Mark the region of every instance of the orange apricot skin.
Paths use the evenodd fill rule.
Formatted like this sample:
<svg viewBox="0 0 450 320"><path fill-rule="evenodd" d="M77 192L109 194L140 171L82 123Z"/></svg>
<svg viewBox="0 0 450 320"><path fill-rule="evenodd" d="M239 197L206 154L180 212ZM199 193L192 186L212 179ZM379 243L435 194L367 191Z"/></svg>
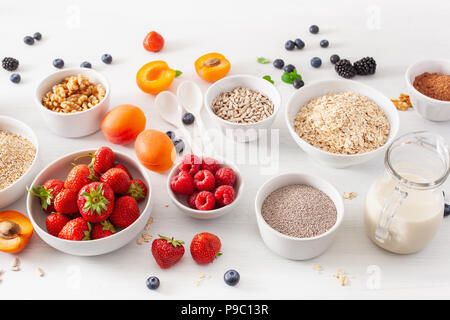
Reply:
<svg viewBox="0 0 450 320"><path fill-rule="evenodd" d="M169 137L161 131L149 129L140 133L135 142L135 149L136 155L142 165L150 170L157 172L164 172L168 170L173 166L176 155L175 147Z"/></svg>
<svg viewBox="0 0 450 320"><path fill-rule="evenodd" d="M143 111L139 107L129 104L125 104L114 107L104 117L101 124L102 131L106 139L113 144L124 145L134 141L141 132L145 129L146 123L146 118Z"/></svg>
<svg viewBox="0 0 450 320"><path fill-rule="evenodd" d="M198 58L195 62L195 69L198 75L204 80L212 83L219 80L227 75L231 67L230 62L222 54L218 53L208 53ZM205 63L209 58L215 58L220 60L220 64L213 66L206 66Z"/></svg>
<svg viewBox="0 0 450 320"><path fill-rule="evenodd" d="M168 67L167 63L163 61L152 61L142 66L138 71L136 77L136 81L139 88L143 91L150 94L155 95L163 91L168 89L172 83L176 75L176 71Z"/></svg>
<svg viewBox="0 0 450 320"><path fill-rule="evenodd" d="M33 233L33 227L30 220L22 214L16 211L9 210L0 212L0 222L8 220L17 223L20 227L20 232L15 238L11 239L5 239L0 236L0 251L10 253L16 253L22 251L27 245Z"/></svg>

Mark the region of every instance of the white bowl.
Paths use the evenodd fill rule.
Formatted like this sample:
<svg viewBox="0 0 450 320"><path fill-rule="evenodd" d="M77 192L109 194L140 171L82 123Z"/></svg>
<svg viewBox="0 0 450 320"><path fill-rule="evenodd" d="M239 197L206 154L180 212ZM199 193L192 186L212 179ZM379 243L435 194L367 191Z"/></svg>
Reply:
<svg viewBox="0 0 450 320"><path fill-rule="evenodd" d="M209 87L205 94L205 105L208 112L215 125L220 128L223 134L231 136L235 141L242 142L248 142L257 140L260 134L264 134L266 130L270 130L271 127L281 106L281 97L275 86L266 80L261 78L250 75L236 75L232 76L229 76L217 81ZM214 99L223 92L232 90L241 86L259 92L267 96L272 102L274 106L274 111L271 116L263 120L253 124L240 124L227 121L217 116L211 109Z"/></svg>
<svg viewBox="0 0 450 320"><path fill-rule="evenodd" d="M236 177L236 181L234 185L235 193L235 198L233 202L226 206L212 210L206 211L198 210L190 208L187 201L188 195L176 194L172 191L170 184L171 179L175 176L180 172L179 167L178 169L180 163L177 163L172 169L169 174L167 181L167 191L172 202L183 212L195 218L200 219L214 219L226 214L232 211L240 200L241 200L244 186L244 184L242 180L242 176L237 166L232 163L213 157L221 163L221 167L229 167L233 169L235 173Z"/></svg>
<svg viewBox="0 0 450 320"><path fill-rule="evenodd" d="M5 130L28 139L33 144L36 149L36 155L31 165L22 177L4 189L0 190L0 208L8 206L17 200L26 193L26 186L30 184L37 170L39 153L39 147L38 140L31 128L22 122L10 117L4 116L0 116L0 130Z"/></svg>
<svg viewBox="0 0 450 320"><path fill-rule="evenodd" d="M342 197L335 187L323 179L315 176L297 173L287 173L272 178L260 187L256 195L255 204L256 218L260 233L263 240L267 247L279 255L286 258L294 260L305 260L313 258L323 253L332 243L343 219L344 213L344 206ZM324 233L314 237L308 238L297 238L283 234L272 228L264 219L261 212L264 200L274 191L280 188L296 184L301 184L308 185L320 190L329 196L335 205L337 212L337 219L335 225L330 229Z"/></svg>
<svg viewBox="0 0 450 320"><path fill-rule="evenodd" d="M422 60L410 66L405 73L405 78L411 102L417 113L426 119L433 121L446 121L450 120L450 101L444 101L431 98L421 93L413 87L413 83L416 77L417 76L426 72L433 73L438 73L450 75L450 60Z"/></svg>
<svg viewBox="0 0 450 320"><path fill-rule="evenodd" d="M321 163L334 168L344 168L365 162L385 152L386 148L391 144L398 132L399 126L399 121L398 112L391 101L378 91L366 85L350 80L326 80L324 81L319 81L303 87L295 92L290 98L286 107L285 118L289 131L295 141L307 154ZM330 93L347 92L347 91L361 94L366 96L375 102L385 113L390 123L390 131L388 139L384 145L377 149L366 153L352 155L340 154L336 154L322 150L311 145L299 137L294 128L294 119L299 110L313 98L325 95Z"/></svg>
<svg viewBox="0 0 450 320"><path fill-rule="evenodd" d="M41 80L35 91L35 102L48 128L56 134L60 136L72 138L86 136L100 130L101 122L109 107L110 101L110 86L108 81L103 75L96 71L89 68L73 68L56 72L48 76ZM51 91L53 86L62 82L65 78L78 75L82 74L95 84L101 84L105 90L105 97L95 106L87 110L75 113L61 113L52 111L43 106L42 99L47 92Z"/></svg>
<svg viewBox="0 0 450 320"><path fill-rule="evenodd" d="M58 238L46 232L46 219L47 215L41 208L39 198L29 194L27 198L27 207L28 215L33 225L34 229L43 240L49 245L58 250L72 255L83 256L92 256L99 255L111 252L120 248L133 240L146 224L151 214L151 203L152 189L149 178L146 172L137 162L127 155L114 150L116 161L124 164L130 172L134 179L140 179L148 185L148 196L143 201L139 202L140 214L139 218L130 226L119 231L115 234L105 238L95 240L83 241L72 241ZM75 152L64 156L52 162L37 175L32 184L33 186L38 185L42 185L46 180L54 178L64 181L68 173L72 167L73 160L80 156L95 152L97 149L89 149Z"/></svg>

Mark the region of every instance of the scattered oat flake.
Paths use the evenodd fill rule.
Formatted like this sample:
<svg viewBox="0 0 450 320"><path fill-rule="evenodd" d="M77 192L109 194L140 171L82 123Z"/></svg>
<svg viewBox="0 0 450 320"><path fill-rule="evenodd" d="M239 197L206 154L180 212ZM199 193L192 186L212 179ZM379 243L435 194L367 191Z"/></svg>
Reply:
<svg viewBox="0 0 450 320"><path fill-rule="evenodd" d="M323 267L322 266L318 264L314 264L313 266L313 270L318 271L323 271Z"/></svg>
<svg viewBox="0 0 450 320"><path fill-rule="evenodd" d="M194 280L194 285L197 286L199 286L200 282L201 281L197 280L195 282Z"/></svg>
<svg viewBox="0 0 450 320"><path fill-rule="evenodd" d="M344 286L348 285L349 279L348 281L348 276L346 275L344 270L342 269L338 269L337 274L334 274L333 277L337 279L339 285Z"/></svg>
<svg viewBox="0 0 450 320"><path fill-rule="evenodd" d="M137 239L137 244L140 245L142 245L144 240L142 239L144 238L140 237Z"/></svg>
<svg viewBox="0 0 450 320"><path fill-rule="evenodd" d="M164 206L167 208L170 206L167 204Z"/></svg>
<svg viewBox="0 0 450 320"><path fill-rule="evenodd" d="M44 277L45 274L44 271L40 268L38 266L37 270L39 277Z"/></svg>
<svg viewBox="0 0 450 320"><path fill-rule="evenodd" d="M348 192L350 193L344 192L343 195L344 199L346 199L350 200L356 198L357 194L354 192Z"/></svg>

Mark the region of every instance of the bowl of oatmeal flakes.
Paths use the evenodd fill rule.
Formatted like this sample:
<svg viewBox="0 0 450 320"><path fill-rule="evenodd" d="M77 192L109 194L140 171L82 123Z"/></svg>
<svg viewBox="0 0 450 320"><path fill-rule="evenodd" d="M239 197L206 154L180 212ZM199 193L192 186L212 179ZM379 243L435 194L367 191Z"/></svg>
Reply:
<svg viewBox="0 0 450 320"><path fill-rule="evenodd" d="M285 119L291 135L297 144L310 156L321 163L334 168L344 168L365 162L383 153L396 136L399 128L399 118L395 107L390 100L378 91L366 85L350 80L327 80L313 83L302 88L294 93L288 102L285 113Z"/></svg>
<svg viewBox="0 0 450 320"><path fill-rule="evenodd" d="M80 137L92 134L100 129L101 122L109 106L110 96L110 88L109 83L105 76L94 70L87 68L74 68L56 72L44 78L37 87L35 93L35 102L44 120L47 127L56 134L65 137Z"/></svg>

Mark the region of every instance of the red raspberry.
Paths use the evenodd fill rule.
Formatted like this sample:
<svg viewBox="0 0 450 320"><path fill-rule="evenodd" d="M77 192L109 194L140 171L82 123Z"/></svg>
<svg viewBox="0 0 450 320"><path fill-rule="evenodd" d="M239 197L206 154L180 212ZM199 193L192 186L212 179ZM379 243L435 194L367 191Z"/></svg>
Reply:
<svg viewBox="0 0 450 320"><path fill-rule="evenodd" d="M196 208L203 211L211 210L215 208L215 198L213 194L211 192L207 191L201 191L197 196L195 200Z"/></svg>
<svg viewBox="0 0 450 320"><path fill-rule="evenodd" d="M217 187L214 192L215 199L218 205L220 206L224 206L228 205L234 201L235 197L235 192L233 187L228 185L223 185L218 187Z"/></svg>
<svg viewBox="0 0 450 320"><path fill-rule="evenodd" d="M189 196L187 201L188 201L189 206L193 209L197 209L195 202L196 198L199 193L200 192L195 192Z"/></svg>
<svg viewBox="0 0 450 320"><path fill-rule="evenodd" d="M197 190L202 191L210 191L214 189L215 185L215 180L214 176L210 171L206 170L202 170L195 174L194 179L194 184Z"/></svg>
<svg viewBox="0 0 450 320"><path fill-rule="evenodd" d="M232 186L235 182L236 177L234 172L233 169L226 167L228 168L221 168L217 171L215 175L216 183L217 186L226 185L230 185Z"/></svg>
<svg viewBox="0 0 450 320"><path fill-rule="evenodd" d="M194 191L194 181L192 177L189 173L185 171L181 171L180 173L172 178L170 183L171 187L172 190L176 193L189 195L193 193Z"/></svg>
<svg viewBox="0 0 450 320"><path fill-rule="evenodd" d="M179 166L180 171L184 171L188 172L191 176L193 176L200 170L201 162L200 158L195 155L191 154L188 154L183 157Z"/></svg>
<svg viewBox="0 0 450 320"><path fill-rule="evenodd" d="M220 165L218 161L212 158L203 158L202 160L202 164L201 169L210 171L213 174L217 173L216 172L220 167Z"/></svg>

